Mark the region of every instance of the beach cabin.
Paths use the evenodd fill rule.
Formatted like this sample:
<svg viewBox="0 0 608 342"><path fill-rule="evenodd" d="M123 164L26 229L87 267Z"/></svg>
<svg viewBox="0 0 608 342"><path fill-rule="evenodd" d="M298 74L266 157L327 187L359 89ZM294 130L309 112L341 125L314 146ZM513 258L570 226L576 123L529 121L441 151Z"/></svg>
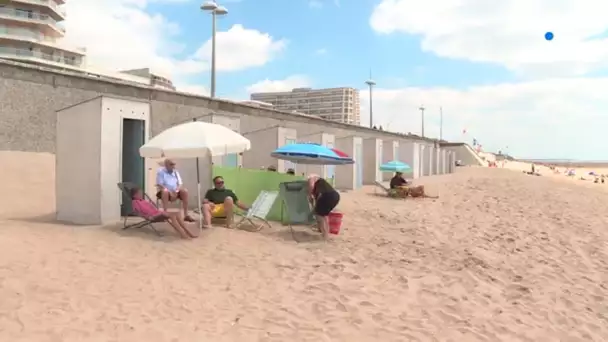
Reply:
<svg viewBox="0 0 608 342"><path fill-rule="evenodd" d="M399 145L399 160L403 162L408 164L412 169L411 174L405 174L406 178L420 178L420 148L419 144L411 141L401 141Z"/></svg>
<svg viewBox="0 0 608 342"><path fill-rule="evenodd" d="M288 161L281 160L271 157L271 153L278 148L288 144L292 144L297 142L297 132L295 129L278 126L273 126L241 134L251 141L251 149L243 153L243 168L255 169L266 168L270 166L276 167L277 171L282 173L286 172L289 168L295 169L297 173L302 171L296 169L296 164Z"/></svg>
<svg viewBox="0 0 608 342"><path fill-rule="evenodd" d="M325 146L329 148L335 148L335 136L331 134L320 132L312 134L309 134L305 136L298 136L298 142L303 143L314 143ZM326 179L335 179L335 174L336 166L308 165L298 165L298 172L302 172L306 174L317 174Z"/></svg>
<svg viewBox="0 0 608 342"><path fill-rule="evenodd" d="M447 160L447 172L449 173L453 173L455 170L456 157L456 153L453 151L448 151Z"/></svg>
<svg viewBox="0 0 608 342"><path fill-rule="evenodd" d="M368 185L372 185L376 182L383 182L382 173L379 168L383 161L383 143L382 139L374 138L368 138L363 140L363 153L364 157L363 162L363 184Z"/></svg>
<svg viewBox="0 0 608 342"><path fill-rule="evenodd" d="M433 174L436 175L442 174L441 169L441 150L439 147L435 147L434 150L435 154L434 159L433 170Z"/></svg>
<svg viewBox="0 0 608 342"><path fill-rule="evenodd" d="M130 211L130 201L124 199L117 186L119 182L133 182L144 188L146 184L145 161L139 154L139 148L149 139L150 115L150 106L148 102L143 102L100 96L57 111L56 116L56 202L57 220L82 225L101 225L118 221L121 216L121 212Z"/></svg>
<svg viewBox="0 0 608 342"><path fill-rule="evenodd" d="M395 160L404 161L400 159L399 145L399 141L393 140L383 140L383 145L382 163L386 163ZM382 173L383 181L387 181L392 178L393 174L386 172Z"/></svg>
<svg viewBox="0 0 608 342"><path fill-rule="evenodd" d="M426 145L425 151L426 155L425 157L426 159L426 163L424 167L424 176L431 176L434 174L433 171L434 166L436 162L435 157L435 147L432 145Z"/></svg>
<svg viewBox="0 0 608 342"><path fill-rule="evenodd" d="M446 174L447 172L447 152L445 149L441 148L440 150L439 165L439 174Z"/></svg>
<svg viewBox="0 0 608 342"><path fill-rule="evenodd" d="M335 185L337 189L344 190L352 190L357 189L363 186L363 141L361 137L355 136L347 136L345 137L335 138L335 147L339 150L347 154L353 158L356 164L346 165L335 166Z"/></svg>

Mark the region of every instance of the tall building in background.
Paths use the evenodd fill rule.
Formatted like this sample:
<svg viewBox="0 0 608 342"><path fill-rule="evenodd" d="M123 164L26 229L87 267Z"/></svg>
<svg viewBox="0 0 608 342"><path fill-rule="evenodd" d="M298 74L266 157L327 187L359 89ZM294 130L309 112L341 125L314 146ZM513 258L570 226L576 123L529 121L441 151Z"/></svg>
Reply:
<svg viewBox="0 0 608 342"><path fill-rule="evenodd" d="M84 48L70 48L58 43L65 34L65 28L59 23L66 19L66 11L60 6L65 4L65 0L0 0L0 58L68 69L79 69L84 67L86 51Z"/></svg>
<svg viewBox="0 0 608 342"><path fill-rule="evenodd" d="M128 74L141 77L148 80L148 84L153 87L171 90L176 90L176 88L171 80L156 73L152 72L150 68L141 68L139 69L135 69L122 71L120 72L124 74Z"/></svg>
<svg viewBox="0 0 608 342"><path fill-rule="evenodd" d="M356 88L342 87L340 88L312 89L310 88L296 88L291 91L285 92L276 92L254 93L250 95L250 100L271 104L275 109L296 112L320 117L324 119L356 125L360 125L360 105L359 92Z"/></svg>

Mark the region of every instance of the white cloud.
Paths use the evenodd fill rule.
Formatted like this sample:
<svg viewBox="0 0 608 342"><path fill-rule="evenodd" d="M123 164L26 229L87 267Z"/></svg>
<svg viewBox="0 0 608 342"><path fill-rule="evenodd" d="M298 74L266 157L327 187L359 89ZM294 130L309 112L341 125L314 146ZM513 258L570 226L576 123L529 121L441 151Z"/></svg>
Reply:
<svg viewBox="0 0 608 342"><path fill-rule="evenodd" d="M249 94L259 92L272 92L289 91L294 88L303 87L307 87L311 85L311 81L305 76L301 75L293 75L281 80L272 80L266 79L258 82L249 86L246 90Z"/></svg>
<svg viewBox="0 0 608 342"><path fill-rule="evenodd" d="M237 71L249 68L262 66L274 59L276 55L284 50L287 44L287 40L276 40L268 34L256 30L244 28L242 25L235 25L225 32L218 32L216 45L217 61L217 71ZM204 61L210 61L211 57L211 41L209 39L194 55Z"/></svg>
<svg viewBox="0 0 608 342"><path fill-rule="evenodd" d="M604 0L542 0L530 1L516 0L492 1L468 0L433 0L425 1L385 0L376 6L370 19L371 28L381 33L399 32L421 36L423 49L445 57L500 64L524 75L582 75L593 70L608 66L608 39L589 39L608 32L608 22L605 18L608 11L608 2ZM548 31L555 32L554 41L545 41L544 34Z"/></svg>
<svg viewBox="0 0 608 342"><path fill-rule="evenodd" d="M476 86L463 90L444 88L429 88L375 89L374 94L374 122L391 131L408 132L420 135L421 125L420 105L425 104L425 136L439 138L439 108L444 107L443 138L451 141L465 141L470 143L474 137L489 150L497 151L509 146L510 152L517 156L543 158L558 158L605 159L606 131L608 124L608 98L605 94L608 87L608 78L593 79L589 78L563 78L521 83ZM362 125L369 125L368 92L361 89L362 113ZM462 135L463 129L467 130L467 136Z"/></svg>
<svg viewBox="0 0 608 342"><path fill-rule="evenodd" d="M176 84L188 84L187 80L194 75L208 70L210 65L210 40L203 42L197 54L184 58L185 46L179 42L180 28L178 24L170 21L161 14L150 13L148 6L153 2L181 2L181 0L79 0L67 2L66 7L69 17L66 21L66 43L87 48L87 58L89 66L102 69L121 70L146 67L150 67L154 72L173 79ZM217 43L218 71L232 71L261 66L269 62L284 49L287 41L274 39L267 34L235 24L229 31L217 33Z"/></svg>
<svg viewBox="0 0 608 342"><path fill-rule="evenodd" d="M316 55L324 55L328 53L327 49L323 48L319 48L321 49L317 49L315 52Z"/></svg>

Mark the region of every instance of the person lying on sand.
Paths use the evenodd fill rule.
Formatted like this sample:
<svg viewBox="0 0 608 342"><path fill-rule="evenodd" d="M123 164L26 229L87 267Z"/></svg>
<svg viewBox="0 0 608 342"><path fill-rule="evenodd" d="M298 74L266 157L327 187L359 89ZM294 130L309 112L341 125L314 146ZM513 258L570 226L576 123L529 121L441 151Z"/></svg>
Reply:
<svg viewBox="0 0 608 342"><path fill-rule="evenodd" d="M219 175L213 178L214 188L207 191L203 200L202 207L204 219L204 226L208 228L211 224L212 218L226 218L226 227L230 228L233 220L235 206L243 210L248 210L249 208L241 202L233 191L225 187L224 179Z"/></svg>
<svg viewBox="0 0 608 342"><path fill-rule="evenodd" d="M340 195L325 179L313 174L308 176L309 200L313 207L313 211L315 215L319 231L323 234L324 239L327 239L329 235L329 225L328 216L338 204L340 200Z"/></svg>
<svg viewBox="0 0 608 342"><path fill-rule="evenodd" d="M408 195L414 198L424 197L429 198L439 198L426 195L425 192L424 186L421 185L417 186L412 186L403 178L403 174L400 172L396 172L394 177L391 179L390 183L391 195L394 197L404 198L408 196Z"/></svg>
<svg viewBox="0 0 608 342"><path fill-rule="evenodd" d="M132 206L134 211L135 211L145 218L149 220L153 221L159 218L166 218L168 222L180 236L182 239L195 238L197 236L190 232L180 212L175 212L161 211L152 203L144 198L143 193L140 188L133 188L130 193L132 200Z"/></svg>

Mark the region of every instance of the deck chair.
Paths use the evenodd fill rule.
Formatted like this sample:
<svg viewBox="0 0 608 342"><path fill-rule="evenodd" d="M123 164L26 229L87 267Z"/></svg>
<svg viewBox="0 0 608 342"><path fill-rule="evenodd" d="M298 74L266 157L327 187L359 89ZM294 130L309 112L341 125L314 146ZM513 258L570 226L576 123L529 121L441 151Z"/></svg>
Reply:
<svg viewBox="0 0 608 342"><path fill-rule="evenodd" d="M236 224L236 228L240 228L243 223L248 222L254 227L255 227L255 231L260 231L265 225L270 227L270 223L268 222L266 218L271 209L275 202L278 195L278 191L261 191L260 193L249 209L243 214L238 214L243 218ZM256 225L254 219L260 220L262 222Z"/></svg>
<svg viewBox="0 0 608 342"><path fill-rule="evenodd" d="M402 199L405 197L399 195L396 190L391 189L390 187L381 182L375 181L374 184L376 187L377 188L381 189L386 196L392 198L397 198Z"/></svg>
<svg viewBox="0 0 608 342"><path fill-rule="evenodd" d="M282 205L281 212L283 224L287 224L289 226L293 239L298 243L293 226L296 225L305 225L309 226L314 225L316 221L308 200L308 181L293 181L281 183L279 187L279 193ZM284 217L283 213L287 213Z"/></svg>
<svg viewBox="0 0 608 342"><path fill-rule="evenodd" d="M150 220L136 212L132 210L132 211L125 216L124 215L123 228L121 229L125 230L131 228L141 228L148 227L155 232L159 237L163 235L155 228L153 224L156 223L166 222L168 218L158 218ZM131 197L131 189L138 187L136 184L128 182L121 183L117 183L118 188L122 191L123 195L123 200L130 199ZM128 217L137 217L142 219L136 223L128 224ZM146 194L144 194L146 199L147 200L154 204L155 202Z"/></svg>

